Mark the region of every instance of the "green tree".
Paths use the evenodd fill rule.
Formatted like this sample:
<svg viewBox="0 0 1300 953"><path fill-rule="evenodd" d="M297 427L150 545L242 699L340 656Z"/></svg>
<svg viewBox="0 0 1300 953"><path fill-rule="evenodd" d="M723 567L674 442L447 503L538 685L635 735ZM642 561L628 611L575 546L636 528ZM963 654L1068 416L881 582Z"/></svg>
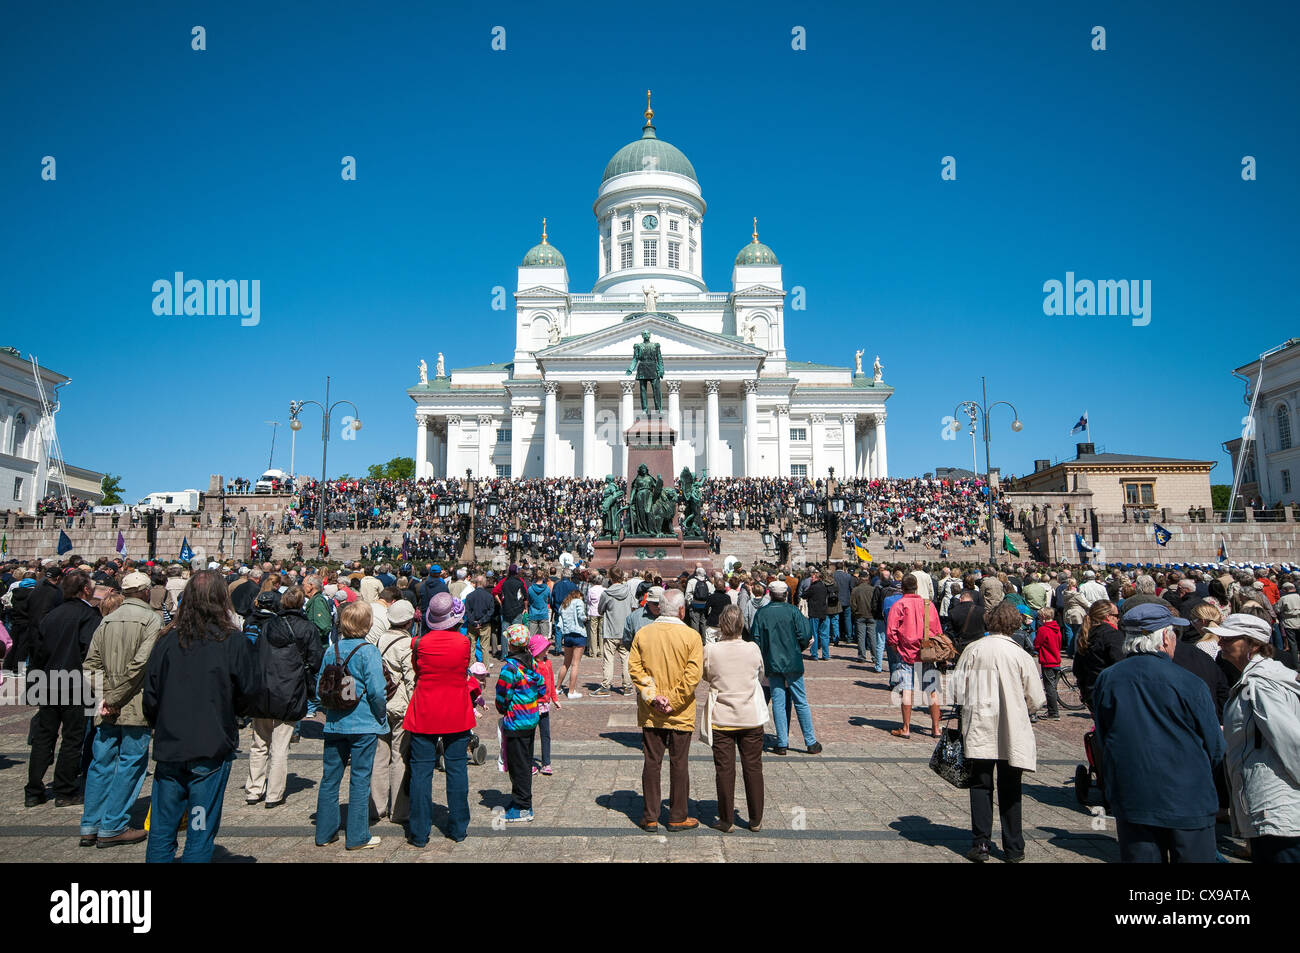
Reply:
<svg viewBox="0 0 1300 953"><path fill-rule="evenodd" d="M1219 484L1211 485L1212 506L1214 510L1225 511L1228 509L1231 489L1229 485Z"/></svg>
<svg viewBox="0 0 1300 953"><path fill-rule="evenodd" d="M410 457L395 457L385 464L379 465L372 465L368 467L368 479L384 479L393 480L410 479L414 477L415 471L414 459Z"/></svg>
<svg viewBox="0 0 1300 953"><path fill-rule="evenodd" d="M120 475L104 474L101 480L102 505L116 505L124 502L121 493L122 489Z"/></svg>

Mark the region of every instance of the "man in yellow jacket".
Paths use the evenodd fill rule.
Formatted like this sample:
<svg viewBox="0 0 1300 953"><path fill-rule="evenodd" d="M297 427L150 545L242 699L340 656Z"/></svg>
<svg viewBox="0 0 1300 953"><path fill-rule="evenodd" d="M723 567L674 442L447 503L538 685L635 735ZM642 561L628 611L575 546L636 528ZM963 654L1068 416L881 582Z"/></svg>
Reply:
<svg viewBox="0 0 1300 953"><path fill-rule="evenodd" d="M644 811L640 826L647 831L657 830L661 801L661 765L666 749L670 760L670 803L667 827L670 831L689 830L699 826L698 819L687 817L689 790L688 757L696 716L695 692L702 673L702 645L699 633L685 623L685 594L679 589L668 589L661 595L659 619L636 632L627 664L637 692L638 721L642 728L644 761L643 773Z"/></svg>

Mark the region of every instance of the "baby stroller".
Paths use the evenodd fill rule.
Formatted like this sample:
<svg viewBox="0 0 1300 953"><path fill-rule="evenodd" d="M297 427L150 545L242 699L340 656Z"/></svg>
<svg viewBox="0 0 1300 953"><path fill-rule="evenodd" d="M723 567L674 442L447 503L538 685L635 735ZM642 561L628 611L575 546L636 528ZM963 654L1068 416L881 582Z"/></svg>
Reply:
<svg viewBox="0 0 1300 953"><path fill-rule="evenodd" d="M1077 765L1074 779L1076 798L1081 805L1087 805L1090 787L1095 786L1105 810L1109 813L1108 803L1106 799L1100 770L1101 766L1101 754L1095 726L1084 735L1084 747L1088 765Z"/></svg>
<svg viewBox="0 0 1300 953"><path fill-rule="evenodd" d="M488 750L476 732L471 731L468 741L468 759L470 763L477 766L486 763ZM437 770L444 770L443 757L444 748L441 739L437 743Z"/></svg>

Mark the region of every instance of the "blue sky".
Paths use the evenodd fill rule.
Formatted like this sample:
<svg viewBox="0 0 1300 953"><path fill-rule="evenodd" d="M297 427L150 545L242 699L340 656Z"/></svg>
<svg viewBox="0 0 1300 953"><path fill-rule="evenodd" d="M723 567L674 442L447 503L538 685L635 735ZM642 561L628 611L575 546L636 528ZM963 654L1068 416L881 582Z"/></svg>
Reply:
<svg viewBox="0 0 1300 953"><path fill-rule="evenodd" d="M941 421L988 376L990 397L1015 402L1026 427L1013 436L1004 408L994 420L994 464L1011 473L1074 454L1069 428L1086 407L1094 441L1107 450L1217 460L1213 482L1231 482L1221 442L1239 434L1243 389L1229 371L1296 333L1297 131L1296 9L1292 4L1103 3L900 5L717 4L693 8L563 4L396 5L207 3L95 5L55 3L8 6L0 17L0 275L5 291L3 341L70 377L58 422L68 462L121 474L130 499L155 489L206 488L209 472L255 476L267 463L272 419L286 420L290 398L320 399L328 373L336 396L356 401L366 425L354 441L330 441L330 475L415 452L410 386L418 359L443 351L452 367L503 359L513 317L490 309L492 287L514 288L516 266L548 216L550 240L566 254L573 291L589 290L595 278L593 199L608 156L639 135L645 88L653 88L658 132L692 159L708 204L704 276L713 290L727 290L733 254L749 239L751 215L783 264L786 287L804 286L809 308L786 317L791 358L848 365L858 346L880 356L896 393L889 403L889 465L894 476L970 464L969 440L941 441ZM261 324L247 328L231 317L155 317L151 283L179 271L190 277L261 279ZM1151 320L1043 315L1044 281L1078 278L1151 280ZM319 470L319 417L308 416L297 468ZM340 180L341 156L357 157L358 181ZM940 181L940 158L955 156L957 180ZM207 51L190 50L193 25L207 28ZM1244 155L1257 157L1258 181L1241 180ZM288 467L287 428L281 428L275 463ZM1091 50L1092 26L1105 26L1107 51ZM793 26L807 28L807 51L791 50ZM44 155L56 157L57 181L41 181ZM495 25L506 27L506 52L490 50Z"/></svg>

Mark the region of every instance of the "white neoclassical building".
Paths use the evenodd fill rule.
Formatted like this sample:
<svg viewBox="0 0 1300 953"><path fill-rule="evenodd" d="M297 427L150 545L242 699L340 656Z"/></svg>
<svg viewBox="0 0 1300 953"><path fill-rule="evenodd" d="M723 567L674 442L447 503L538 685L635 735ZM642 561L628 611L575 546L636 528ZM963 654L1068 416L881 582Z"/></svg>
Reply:
<svg viewBox="0 0 1300 953"><path fill-rule="evenodd" d="M622 436L639 410L639 391L629 371L634 345L646 330L663 354L662 410L678 434L674 467L688 466L711 477L758 476L888 476L885 402L893 392L876 366L841 367L789 360L786 349L786 295L781 266L770 248L759 241L756 221L751 239L735 257L730 292L709 292L703 278L703 220L707 209L693 166L681 151L658 137L648 105L641 137L620 149L606 165L593 208L597 224L596 283L590 293L571 293L564 255L543 236L518 266L513 355L499 363L443 371L442 358L409 393L415 403L417 475L530 477L626 475Z"/></svg>

